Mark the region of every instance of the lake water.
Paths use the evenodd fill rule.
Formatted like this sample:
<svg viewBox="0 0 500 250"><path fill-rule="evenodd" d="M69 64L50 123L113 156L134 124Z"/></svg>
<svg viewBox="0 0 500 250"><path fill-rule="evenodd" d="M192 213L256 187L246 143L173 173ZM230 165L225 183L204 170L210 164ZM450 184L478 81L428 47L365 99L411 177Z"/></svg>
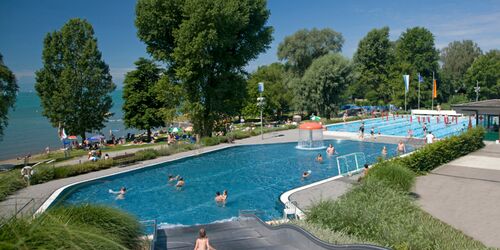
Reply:
<svg viewBox="0 0 500 250"><path fill-rule="evenodd" d="M18 94L15 109L9 111L8 118L8 125L4 132L3 140L0 141L0 160L10 159L30 153L32 154L41 153L48 146L52 149L63 147L57 133L57 128L52 127L47 118L42 115L42 109L38 95L34 92L22 92ZM110 119L106 126L102 131L108 137L110 128L111 129L120 131L113 133L117 136L125 136L127 132L122 121L123 112L121 108L123 104L122 91L116 91L112 93L113 105L111 111L114 115Z"/></svg>

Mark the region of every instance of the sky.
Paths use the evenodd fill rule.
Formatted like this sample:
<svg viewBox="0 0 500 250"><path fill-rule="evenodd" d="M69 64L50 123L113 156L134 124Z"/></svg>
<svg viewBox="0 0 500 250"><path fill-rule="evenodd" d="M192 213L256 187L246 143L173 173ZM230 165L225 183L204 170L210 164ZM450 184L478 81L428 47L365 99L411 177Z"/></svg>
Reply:
<svg viewBox="0 0 500 250"><path fill-rule="evenodd" d="M341 53L351 59L360 41L372 28L390 27L390 40L395 40L408 28L419 26L426 27L434 34L436 47L440 49L452 41L470 39L476 42L483 51L500 48L500 0L457 1L423 0L406 1L368 0L341 1L337 0L267 0L271 15L267 24L274 28L273 41L267 51L249 63L246 69L251 73L259 66L269 64L278 61L276 54L278 45L287 36L300 29L329 28L341 33L346 39ZM135 14L135 1L129 0L0 0L0 52L4 57L4 63L15 73L21 91L32 91L34 87L34 72L42 67L41 57L44 37L48 33L59 29L71 18L85 18L93 25L103 59L110 67L114 82L121 88L125 73L133 69L135 61L140 57L149 57L144 44L137 38L134 24Z"/></svg>

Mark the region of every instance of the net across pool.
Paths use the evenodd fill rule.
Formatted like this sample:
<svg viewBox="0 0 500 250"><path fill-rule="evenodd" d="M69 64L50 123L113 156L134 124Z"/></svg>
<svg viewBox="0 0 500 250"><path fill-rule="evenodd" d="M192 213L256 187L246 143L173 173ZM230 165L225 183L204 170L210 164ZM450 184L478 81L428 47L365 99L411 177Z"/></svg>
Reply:
<svg viewBox="0 0 500 250"><path fill-rule="evenodd" d="M438 138L442 138L459 134L467 128L469 121L469 117L458 117L456 121L449 117L449 124L444 124L444 117L421 117L413 116L411 121L409 115L397 117L393 116L371 119L360 121L336 124L327 126L328 131L348 132L357 133L362 122L365 122L365 136L369 136L371 128L373 127L376 134L379 133L383 135L400 136L404 137L408 135L408 131L411 127L413 131L413 136L419 138L424 138L423 125L425 123L428 130Z"/></svg>
<svg viewBox="0 0 500 250"><path fill-rule="evenodd" d="M295 149L296 143L286 143L259 145L237 146L175 161L160 164L139 170L103 178L68 188L58 198L54 204L80 204L84 203L103 204L123 209L135 215L141 220L156 219L165 226L172 225L194 225L228 219L238 216L240 210L259 210L263 212L261 218L267 220L281 217L282 206L278 199L282 193L293 188L338 175L336 156L357 152L363 152L368 163L374 162L381 152L384 145L388 148L389 156L395 155L396 145L390 144L352 141L346 140L331 140L324 143L333 143L339 154L330 157L326 156L324 151L304 151ZM169 174L182 176L187 184L180 192L166 182ZM217 206L214 200L215 193L228 189L228 198L225 207ZM123 186L128 189L124 199L116 199L116 195L109 193L109 189L117 190ZM312 170L311 176L305 180L301 180L302 172ZM324 156L324 162L320 164L314 160L319 152Z"/></svg>

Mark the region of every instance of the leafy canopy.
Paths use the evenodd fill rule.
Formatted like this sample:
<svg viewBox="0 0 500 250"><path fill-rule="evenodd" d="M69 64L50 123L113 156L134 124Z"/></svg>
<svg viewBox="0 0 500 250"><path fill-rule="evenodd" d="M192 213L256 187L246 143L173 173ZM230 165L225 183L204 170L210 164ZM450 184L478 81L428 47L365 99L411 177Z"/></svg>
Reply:
<svg viewBox="0 0 500 250"><path fill-rule="evenodd" d="M18 87L15 76L12 72L4 63L2 54L0 52L0 140L3 135L3 131L8 124L8 119L7 115L10 108L13 108L16 101L16 97L18 89Z"/></svg>
<svg viewBox="0 0 500 250"><path fill-rule="evenodd" d="M343 35L329 28L318 30L320 29L313 28L312 30L302 29L290 36L285 37L284 41L279 44L278 49L278 56L279 60L285 60L291 68L293 72L301 76L312 63L314 59L318 58L331 52L340 52L344 41Z"/></svg>
<svg viewBox="0 0 500 250"><path fill-rule="evenodd" d="M343 100L343 94L351 81L352 81L352 65L348 59L337 53L333 54L328 54L315 60L305 73L301 81L300 89L299 89L302 95L297 95L296 98L300 98L300 102L303 110L310 112L316 112L325 117L328 118L338 109Z"/></svg>
<svg viewBox="0 0 500 250"><path fill-rule="evenodd" d="M97 42L91 24L85 20L79 19L71 19L60 30L47 34L44 40L44 45L42 57L43 63L43 68L37 71L35 89L40 97L44 116L46 116L54 127L62 125L68 133L79 135L85 138L85 133L102 129L110 114L109 111L112 105L112 100L110 94L115 88L110 75L108 65L102 60L100 52L97 47Z"/></svg>
<svg viewBox="0 0 500 250"><path fill-rule="evenodd" d="M467 93L470 99L475 99L476 95L474 88L478 80L480 88L479 96L479 100L490 99L496 99L500 98L500 50L492 50L481 56L476 59L466 73L465 78Z"/></svg>
<svg viewBox="0 0 500 250"><path fill-rule="evenodd" d="M249 0L240 1L236 0L198 0L176 1L142 0L137 2L136 13L136 23L139 38L146 43L148 51L155 58L163 61L169 65L169 69L177 81L181 82L186 99L190 117L193 122L195 131L203 136L211 136L215 122L238 113L242 107L245 94L244 68L248 62L267 49L271 39L272 28L265 25L270 14L266 7L266 1L262 0L253 1Z"/></svg>

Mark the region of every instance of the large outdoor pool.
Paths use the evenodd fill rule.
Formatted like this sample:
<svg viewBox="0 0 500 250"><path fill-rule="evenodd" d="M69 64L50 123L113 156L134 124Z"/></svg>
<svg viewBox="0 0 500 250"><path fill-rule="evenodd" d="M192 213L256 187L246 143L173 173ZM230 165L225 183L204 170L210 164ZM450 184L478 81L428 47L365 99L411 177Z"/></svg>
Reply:
<svg viewBox="0 0 500 250"><path fill-rule="evenodd" d="M296 143L282 143L277 144L238 146L162 164L85 183L69 188L59 196L57 202L76 204L87 203L104 204L123 209L135 215L141 220L156 219L164 225L189 225L212 222L237 217L240 210L260 210L262 219L267 220L281 217L282 207L278 197L287 190L326 178L338 175L336 156L325 157L322 164L315 162L315 156L319 153L325 156L324 151L303 151L295 149ZM391 144L337 140L325 141L325 143L333 143L340 155L358 152L363 152L368 163L374 162L381 152L383 146L387 146L390 157L395 154L396 145ZM167 184L167 178L169 174L179 175L185 178L186 184L182 191L177 191L174 186ZM214 201L215 192L225 189L230 193L225 207L217 206ZM124 185L128 190L123 200L117 200L115 195L108 193L109 189L117 190ZM301 180L301 174L310 169L313 174L305 181ZM364 160L360 159L359 165L364 164ZM341 173L346 171L343 167Z"/></svg>
<svg viewBox="0 0 500 250"><path fill-rule="evenodd" d="M413 116L410 122L409 116L401 117L393 117L391 116L387 119L386 117L353 122L336 124L327 126L327 131L352 132L357 133L362 122L365 122L365 136L370 134L372 126L377 134L379 132L384 135L401 136L407 136L407 133L410 128L413 130L413 137L422 138L425 136L422 128L425 121L428 130L438 138L442 138L461 133L468 127L469 117L458 117L458 120L451 122L451 116L449 124L445 124L443 116L439 118L433 117L421 117ZM476 126L474 122L472 126Z"/></svg>

